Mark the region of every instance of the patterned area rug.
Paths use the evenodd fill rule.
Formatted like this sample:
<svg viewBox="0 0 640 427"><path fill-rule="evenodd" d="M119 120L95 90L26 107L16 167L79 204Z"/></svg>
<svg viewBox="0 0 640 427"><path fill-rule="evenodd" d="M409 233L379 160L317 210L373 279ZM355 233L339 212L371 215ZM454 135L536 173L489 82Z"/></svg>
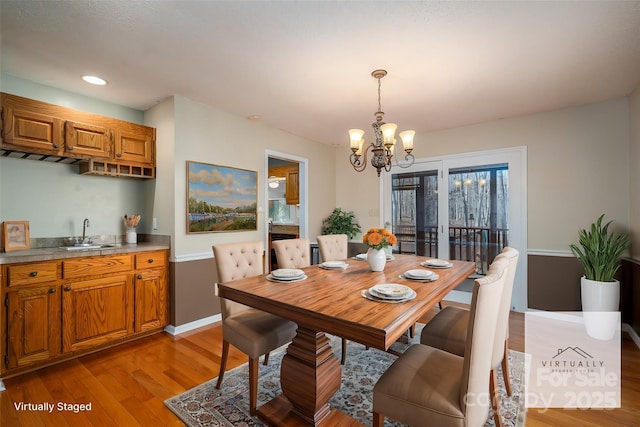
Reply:
<svg viewBox="0 0 640 427"><path fill-rule="evenodd" d="M187 426L226 426L265 426L258 418L249 416L248 403L248 365L245 364L226 372L221 390L215 389L215 378L164 402ZM367 426L372 425L372 405L373 387L378 379L395 360L397 356L375 349L366 349L360 344L349 342L346 363L342 368L342 382L339 390L330 401L330 406L341 410ZM509 351L509 364L512 383L513 395L508 397L503 385L502 372L499 372L499 378L503 424L510 427L524 427L525 416L523 388L524 362L524 353ZM273 352L267 366L259 365L258 407L281 393L279 378L281 361L285 351ZM391 348L401 352L417 340L413 338L409 343L395 343ZM332 341L332 347L338 358L341 347L340 340L334 337ZM495 427L491 411L484 427ZM404 425L385 419L385 426L398 427Z"/></svg>

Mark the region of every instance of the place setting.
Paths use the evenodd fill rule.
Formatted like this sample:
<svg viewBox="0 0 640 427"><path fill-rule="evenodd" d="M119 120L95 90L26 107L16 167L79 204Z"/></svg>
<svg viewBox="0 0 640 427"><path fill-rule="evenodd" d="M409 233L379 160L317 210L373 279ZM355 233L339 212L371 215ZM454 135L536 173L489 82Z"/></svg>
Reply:
<svg viewBox="0 0 640 427"><path fill-rule="evenodd" d="M361 290L361 295L365 298L376 302L399 303L413 300L417 295L415 291L409 287L404 285L393 283L386 284L379 284L367 289Z"/></svg>
<svg viewBox="0 0 640 427"><path fill-rule="evenodd" d="M404 273L398 276L401 278L407 280L423 282L428 282L433 281L439 279L439 275L430 270L422 269L412 269L404 272Z"/></svg>
<svg viewBox="0 0 640 427"><path fill-rule="evenodd" d="M331 270L343 270L347 268L348 268L349 264L344 261L326 261L319 264L319 267L324 269Z"/></svg>
<svg viewBox="0 0 640 427"><path fill-rule="evenodd" d="M306 279L307 277L303 270L297 269L290 269L283 268L274 270L266 276L267 280L275 282L286 283L290 283L300 281Z"/></svg>
<svg viewBox="0 0 640 427"><path fill-rule="evenodd" d="M367 259L367 253L361 253L356 255L352 258L354 259L362 261L366 261ZM386 254L386 259L387 261L391 261L395 259L395 257L394 256L390 254Z"/></svg>
<svg viewBox="0 0 640 427"><path fill-rule="evenodd" d="M445 260L433 258L432 259L428 259L422 262L421 261L421 266L427 267L430 268L441 268L443 269L450 268L454 265L452 263L446 260Z"/></svg>

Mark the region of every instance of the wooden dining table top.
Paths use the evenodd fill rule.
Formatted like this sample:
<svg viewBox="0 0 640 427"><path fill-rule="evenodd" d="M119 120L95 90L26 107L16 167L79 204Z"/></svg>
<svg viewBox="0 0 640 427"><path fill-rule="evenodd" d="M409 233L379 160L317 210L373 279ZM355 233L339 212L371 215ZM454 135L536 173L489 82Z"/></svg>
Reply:
<svg viewBox="0 0 640 427"><path fill-rule="evenodd" d="M255 276L218 284L219 296L289 319L308 329L329 333L376 348L386 350L423 315L443 298L449 292L475 271L475 262L450 261L454 266L445 269L427 268L440 276L435 281L421 282L404 279L399 276L409 269L426 269L419 264L429 258L423 256L396 254L393 260L388 260L383 272L370 271L368 262L355 259L347 259L348 267L343 270L329 270L316 265L303 268L307 279L288 283L275 282L267 279L267 275ZM397 303L372 301L362 296L360 292L376 285L389 283L401 284L412 288L417 294L414 300Z"/></svg>

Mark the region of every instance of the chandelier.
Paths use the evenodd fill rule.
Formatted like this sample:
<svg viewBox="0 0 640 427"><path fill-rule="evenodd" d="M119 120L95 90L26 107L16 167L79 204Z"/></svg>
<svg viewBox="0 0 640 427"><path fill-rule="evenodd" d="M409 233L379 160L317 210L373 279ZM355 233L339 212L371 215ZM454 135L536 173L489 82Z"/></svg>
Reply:
<svg viewBox="0 0 640 427"><path fill-rule="evenodd" d="M378 80L378 111L374 113L376 120L372 125L374 132L375 140L365 146L363 135L364 131L360 129L349 129L351 151L350 160L351 164L357 172L363 171L367 165L367 155L371 150L371 165L377 169L378 178L383 168L388 173L391 169L396 147L395 133L398 126L394 123L387 123L383 122L384 112L381 111L381 79L388 74L386 70L374 70L371 74L374 78ZM405 168L410 166L415 162L415 158L411 153L413 149L414 130L409 130L398 133L403 144L403 148L406 153L404 160L408 162L403 165L398 162L397 157L395 159L395 163L398 167Z"/></svg>

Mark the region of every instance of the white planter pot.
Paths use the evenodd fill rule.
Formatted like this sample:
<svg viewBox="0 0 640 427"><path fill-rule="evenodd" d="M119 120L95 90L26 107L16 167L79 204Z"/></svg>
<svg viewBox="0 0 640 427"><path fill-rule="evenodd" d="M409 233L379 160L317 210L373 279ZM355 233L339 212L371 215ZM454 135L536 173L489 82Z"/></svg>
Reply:
<svg viewBox="0 0 640 427"><path fill-rule="evenodd" d="M600 282L587 279L583 276L581 279L581 298L586 330L589 336L601 340L609 340L613 338L619 325L619 311L620 285L619 281L611 282Z"/></svg>
<svg viewBox="0 0 640 427"><path fill-rule="evenodd" d="M370 248L367 253L367 260L369 264L371 271L379 272L383 271L386 264L386 254L384 250L381 250Z"/></svg>

